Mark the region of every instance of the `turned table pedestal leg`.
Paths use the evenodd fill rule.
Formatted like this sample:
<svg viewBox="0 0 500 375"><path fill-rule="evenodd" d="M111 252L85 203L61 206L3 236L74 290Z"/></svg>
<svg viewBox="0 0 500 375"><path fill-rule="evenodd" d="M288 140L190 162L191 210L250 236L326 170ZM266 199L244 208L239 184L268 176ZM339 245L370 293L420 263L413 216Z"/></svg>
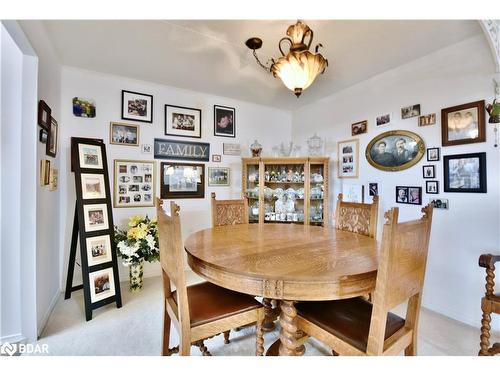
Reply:
<svg viewBox="0 0 500 375"><path fill-rule="evenodd" d="M303 355L305 351L304 346L299 343L298 338L302 338L303 334L297 331L297 312L293 301L282 300L280 306L281 310L280 319L280 323L281 327L280 332L280 337L279 356L294 356Z"/></svg>
<svg viewBox="0 0 500 375"><path fill-rule="evenodd" d="M265 310L265 319L262 328L264 332L269 332L274 330L275 328L274 318L275 318L273 310L272 303L270 298L264 298L262 302Z"/></svg>

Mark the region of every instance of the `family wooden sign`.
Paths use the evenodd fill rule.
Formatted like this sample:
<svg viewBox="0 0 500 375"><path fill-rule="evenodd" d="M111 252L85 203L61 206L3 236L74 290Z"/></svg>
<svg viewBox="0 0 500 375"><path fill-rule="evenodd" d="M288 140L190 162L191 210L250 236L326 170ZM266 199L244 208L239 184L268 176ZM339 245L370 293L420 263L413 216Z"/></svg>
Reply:
<svg viewBox="0 0 500 375"><path fill-rule="evenodd" d="M189 142L155 138L154 143L154 158L159 159L173 159L186 160L209 161L210 149L210 143Z"/></svg>

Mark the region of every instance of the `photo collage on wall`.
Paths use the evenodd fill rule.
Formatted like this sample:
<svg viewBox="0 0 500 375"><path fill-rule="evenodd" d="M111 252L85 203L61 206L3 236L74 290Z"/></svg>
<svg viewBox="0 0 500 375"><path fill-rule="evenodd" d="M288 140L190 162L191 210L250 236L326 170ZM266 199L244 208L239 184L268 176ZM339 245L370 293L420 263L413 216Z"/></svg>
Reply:
<svg viewBox="0 0 500 375"><path fill-rule="evenodd" d="M58 138L59 128L58 123L54 117L52 117L52 111L48 104L44 100L40 100L38 104L37 124L40 127L38 139L41 143L45 144L45 155L56 159L58 147ZM49 186L49 191L53 191L57 190L58 180L58 169L54 168L55 163L51 164L50 160L42 159L40 162L39 174L40 186Z"/></svg>
<svg viewBox="0 0 500 375"><path fill-rule="evenodd" d="M114 160L114 195L113 197L114 207L153 207L155 194L155 161L121 160Z"/></svg>

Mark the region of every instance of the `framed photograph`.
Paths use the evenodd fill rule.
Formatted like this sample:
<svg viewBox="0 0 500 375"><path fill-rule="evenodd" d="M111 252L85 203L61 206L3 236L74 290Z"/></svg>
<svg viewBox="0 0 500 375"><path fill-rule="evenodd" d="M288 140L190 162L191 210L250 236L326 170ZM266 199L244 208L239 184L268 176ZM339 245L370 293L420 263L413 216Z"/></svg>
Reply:
<svg viewBox="0 0 500 375"><path fill-rule="evenodd" d="M221 162L221 155L214 154L213 156L212 154L212 162Z"/></svg>
<svg viewBox="0 0 500 375"><path fill-rule="evenodd" d="M55 191L57 190L58 182L58 169L52 168L50 169L49 178L49 191Z"/></svg>
<svg viewBox="0 0 500 375"><path fill-rule="evenodd" d="M209 167L208 170L208 185L211 186L230 186L230 168L226 167Z"/></svg>
<svg viewBox="0 0 500 375"><path fill-rule="evenodd" d="M40 186L45 186L49 184L50 182L50 161L46 160L40 160L40 173L39 178Z"/></svg>
<svg viewBox="0 0 500 375"><path fill-rule="evenodd" d="M89 267L113 261L112 260L111 254L112 250L111 243L109 235L105 235L101 236L93 237L86 238L87 252L87 257L88 265Z"/></svg>
<svg viewBox="0 0 500 375"><path fill-rule="evenodd" d="M352 136L354 136L362 134L367 133L367 131L368 121L366 120L351 124L351 130Z"/></svg>
<svg viewBox="0 0 500 375"><path fill-rule="evenodd" d="M343 200L346 202L364 203L364 187L363 185L353 184L343 184L342 188Z"/></svg>
<svg viewBox="0 0 500 375"><path fill-rule="evenodd" d="M392 115L391 113L387 113L376 117L375 124L377 127L386 126L390 125L391 121Z"/></svg>
<svg viewBox="0 0 500 375"><path fill-rule="evenodd" d="M359 142L356 138L351 140L342 141L338 142L338 178L358 178L359 156Z"/></svg>
<svg viewBox="0 0 500 375"><path fill-rule="evenodd" d="M45 129L41 128L39 132L39 141L42 143L46 144L48 139L48 133Z"/></svg>
<svg viewBox="0 0 500 375"><path fill-rule="evenodd" d="M198 142L182 141L167 139L162 139L154 138L154 158L159 159L167 159L188 160L208 162L210 154L210 144Z"/></svg>
<svg viewBox="0 0 500 375"><path fill-rule="evenodd" d="M205 178L204 174L206 165L202 164L178 163L162 162L160 171L161 181L161 190L160 194L162 199L173 199L177 198L181 199L192 198L204 198L205 194Z"/></svg>
<svg viewBox="0 0 500 375"><path fill-rule="evenodd" d="M156 187L155 178L155 162L144 160L114 160L114 183L113 206L117 208L128 207L153 207Z"/></svg>
<svg viewBox="0 0 500 375"><path fill-rule="evenodd" d="M423 169L423 177L424 179L435 178L435 166L433 165L426 165L422 167Z"/></svg>
<svg viewBox="0 0 500 375"><path fill-rule="evenodd" d="M201 138L201 110L199 109L184 107L169 105L165 105L165 135L185 137Z"/></svg>
<svg viewBox="0 0 500 375"><path fill-rule="evenodd" d="M96 108L95 101L91 99L86 99L78 97L74 97L72 103L73 101L73 114L77 117L92 118L96 117Z"/></svg>
<svg viewBox="0 0 500 375"><path fill-rule="evenodd" d="M398 186L396 186L396 203L408 204L417 205L422 205L422 188L420 187Z"/></svg>
<svg viewBox="0 0 500 375"><path fill-rule="evenodd" d="M401 108L401 117L402 119L406 119L418 116L420 116L421 112L420 111L420 104L415 104L417 105L413 105Z"/></svg>
<svg viewBox="0 0 500 375"><path fill-rule="evenodd" d="M141 153L146 154L152 154L152 145L150 144L141 144Z"/></svg>
<svg viewBox="0 0 500 375"><path fill-rule="evenodd" d="M88 232L96 231L105 230L109 229L108 215L107 208L107 204L103 203L104 204L92 204L83 206L84 214L85 231Z"/></svg>
<svg viewBox="0 0 500 375"><path fill-rule="evenodd" d="M139 146L139 126L137 125L115 122L110 122L110 144L120 145L135 146Z"/></svg>
<svg viewBox="0 0 500 375"><path fill-rule="evenodd" d="M418 122L418 126L423 126L434 125L436 122L436 114L434 113L430 114L424 115L423 116L419 116Z"/></svg>
<svg viewBox="0 0 500 375"><path fill-rule="evenodd" d="M113 268L111 267L105 269L89 273L90 296L91 304L105 299L111 297L115 296L115 285L113 272Z"/></svg>
<svg viewBox="0 0 500 375"><path fill-rule="evenodd" d="M124 120L128 120L151 123L153 122L153 96L151 95L140 93L130 91L122 90L122 114L121 118Z"/></svg>
<svg viewBox="0 0 500 375"><path fill-rule="evenodd" d="M428 148L427 151L427 161L439 161L440 159L440 148L438 147L434 148Z"/></svg>
<svg viewBox="0 0 500 375"><path fill-rule="evenodd" d="M106 194L105 188L104 175L102 174L94 174L82 173L81 176L82 194L82 198L86 200L87 199L106 199Z"/></svg>
<svg viewBox="0 0 500 375"><path fill-rule="evenodd" d="M103 169L103 164L102 157L101 146L86 144L78 143L79 152L80 168L93 169Z"/></svg>
<svg viewBox="0 0 500 375"><path fill-rule="evenodd" d="M56 157L57 152L58 140L58 125L57 121L53 118L51 118L51 122L50 127L48 132L48 136L46 144L46 155L53 157Z"/></svg>
<svg viewBox="0 0 500 375"><path fill-rule="evenodd" d="M374 196L379 195L378 190L378 183L369 183L369 196Z"/></svg>
<svg viewBox="0 0 500 375"><path fill-rule="evenodd" d="M487 193L486 168L486 152L476 153L443 156L444 167L444 191L448 192L483 193Z"/></svg>
<svg viewBox="0 0 500 375"><path fill-rule="evenodd" d="M235 138L235 110L234 108L217 105L214 105L214 136L231 137Z"/></svg>
<svg viewBox="0 0 500 375"><path fill-rule="evenodd" d="M429 194L439 194L439 182L437 181L426 181L426 193Z"/></svg>
<svg viewBox="0 0 500 375"><path fill-rule="evenodd" d="M459 145L486 141L485 122L485 107L484 100L447 108L441 110L442 146L448 146Z"/></svg>
<svg viewBox="0 0 500 375"><path fill-rule="evenodd" d="M449 209L449 201L448 199L440 198L431 198L429 201L429 203L434 207L432 208L441 209Z"/></svg>
<svg viewBox="0 0 500 375"><path fill-rule="evenodd" d="M51 109L44 100L40 100L38 106L38 112L37 121L38 125L44 129L48 132L50 130L51 118Z"/></svg>
<svg viewBox="0 0 500 375"><path fill-rule="evenodd" d="M408 131L398 130L381 133L371 141L366 148L365 155L369 163L374 167L380 170L387 171L399 171L407 169L418 163L425 153L425 144L418 134Z"/></svg>
<svg viewBox="0 0 500 375"><path fill-rule="evenodd" d="M223 153L224 155L239 156L241 155L241 148L240 144L234 143L223 143Z"/></svg>

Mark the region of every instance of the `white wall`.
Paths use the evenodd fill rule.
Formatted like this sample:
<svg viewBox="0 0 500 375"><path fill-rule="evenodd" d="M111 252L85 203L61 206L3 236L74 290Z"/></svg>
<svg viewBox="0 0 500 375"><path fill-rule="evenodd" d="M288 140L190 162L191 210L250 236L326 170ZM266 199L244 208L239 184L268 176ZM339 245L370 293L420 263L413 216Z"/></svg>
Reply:
<svg viewBox="0 0 500 375"><path fill-rule="evenodd" d="M113 181L113 159L154 160L152 155L141 154L140 147L109 145L109 127L111 121L135 123L131 121L121 120L121 90L129 90L154 95L153 124L136 122L140 127L140 143L153 144L154 138L167 138L183 141L210 142L210 153L222 155L222 163L205 162L205 174L208 166L227 166L231 168L231 187L210 187L205 184L205 199L191 199L177 200L181 207L181 213L184 236L196 231L210 226L210 192L215 191L219 199L241 197L241 156L223 156L223 143L241 143L243 155L249 155L248 146L257 138L263 146L265 152L271 150L272 146L282 141L289 141L291 132L291 116L289 112L231 99L219 97L131 79L72 68L64 66L62 74L60 153L61 159L60 187L61 191L61 232L64 240L62 249L64 256L63 280L66 276L75 200L74 174L70 172L70 137L85 137L102 138L106 143L110 181ZM164 136L164 104L196 108L202 109L202 139ZM236 138L217 137L213 136L213 108L215 104L236 108ZM75 117L72 113L72 98L76 96L95 99L96 105L96 117L92 119ZM113 208L115 225L123 226L127 224L127 217L139 214L148 214L151 218L156 216L154 208ZM159 265L146 264L144 276L159 275ZM159 170L161 160L156 161L156 192L159 197ZM120 276L122 280L128 280L128 270L120 265ZM75 280L81 280L81 271L76 269Z"/></svg>
<svg viewBox="0 0 500 375"><path fill-rule="evenodd" d="M22 63L23 55L2 24L1 36L2 74L2 126L1 149L2 180L1 189L2 202L1 229L2 234L1 249L2 289L1 324L0 337L10 337L21 334L21 318L20 314L21 298L21 287L19 278L20 258L19 250L20 246L20 235L18 226L9 224L20 221L20 197L16 192L20 190L20 177L16 166L19 166L21 143L21 128L18 126L8 131L7 124L21 124L22 108L21 103L22 89L18 82L22 81ZM8 252L4 249L15 249L15 251ZM14 110L8 111L9 106Z"/></svg>
<svg viewBox="0 0 500 375"><path fill-rule="evenodd" d="M61 246L59 205L60 201L60 190L49 191L48 186L42 187L37 183L37 202L36 206L37 224L37 281L36 285L37 297L37 317L39 332L43 329L55 303L60 294L60 282L62 270L60 251ZM20 21L20 25L28 38L38 57L38 99L44 100L51 108L53 117L58 121L60 128L65 126L60 120L61 65L41 21ZM46 155L46 145L37 141L37 160L50 159L51 167L59 169L60 152L55 158ZM41 128L37 127L36 132Z"/></svg>
<svg viewBox="0 0 500 375"><path fill-rule="evenodd" d="M333 205L343 183L365 184L367 190L368 182L378 182L381 201L379 217L379 239L382 228L382 214L391 207L399 205L401 221L416 218L420 215L420 206L401 205L395 204L395 185L421 186L425 193L425 181L422 177L422 164L436 164L441 196L450 200L450 210L435 210L434 214L423 302L424 306L463 322L477 326L481 320L480 300L484 292L484 270L477 265L479 255L486 252L499 250L499 175L498 148L494 148L493 127L487 123L487 142L476 144L440 148L443 155L487 151L488 194L443 193L443 162L427 163L424 158L415 166L402 172L384 172L371 167L364 156L366 146L377 134L390 130L402 129L413 131L422 137L427 147L441 147L440 109L482 99L493 100L492 79L494 66L486 40L481 36L456 44L362 82L313 104L293 112L292 141L303 144L315 132L326 139L327 154L331 157L333 178L331 196ZM336 141L358 138L360 143L360 166L358 179L337 179ZM437 125L417 127L417 118L401 120L400 107L421 103L422 114L437 113ZM361 120L369 120L368 133L354 138L350 133L350 124ZM393 112L393 124L387 127L375 128L375 116ZM432 195L423 194L423 202L427 203ZM335 75L335 64L329 68Z"/></svg>
<svg viewBox="0 0 500 375"><path fill-rule="evenodd" d="M36 312L36 237L35 233L36 223L36 212L34 208L36 203L36 119L37 60L31 47L19 26L14 21L2 21L1 30L1 98L1 160L0 176L1 180L0 233L1 244L0 249L0 303L1 307L0 332L0 341L15 342L23 340L35 340L37 331Z"/></svg>

